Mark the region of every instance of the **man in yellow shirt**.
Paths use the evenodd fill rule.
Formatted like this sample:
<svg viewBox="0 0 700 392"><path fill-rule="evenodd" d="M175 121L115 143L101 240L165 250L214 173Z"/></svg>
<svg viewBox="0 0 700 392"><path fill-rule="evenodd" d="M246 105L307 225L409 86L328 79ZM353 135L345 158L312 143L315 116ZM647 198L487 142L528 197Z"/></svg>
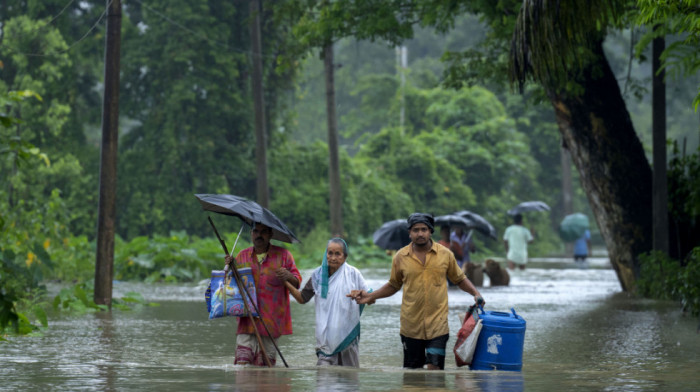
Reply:
<svg viewBox="0 0 700 392"><path fill-rule="evenodd" d="M481 295L466 277L459 267L453 254L448 248L432 241L431 236L434 230L434 219L430 214L414 213L407 220L411 243L397 252L393 259L390 279L383 287L371 293L364 291L354 291L348 295L354 298L358 304L370 303L377 299L390 297L403 287L403 292L400 322L400 333L404 351L404 368L423 368L426 363L429 370L444 369L445 349L449 334L447 317L448 309L447 278L461 289L475 296L475 302L481 300Z"/></svg>

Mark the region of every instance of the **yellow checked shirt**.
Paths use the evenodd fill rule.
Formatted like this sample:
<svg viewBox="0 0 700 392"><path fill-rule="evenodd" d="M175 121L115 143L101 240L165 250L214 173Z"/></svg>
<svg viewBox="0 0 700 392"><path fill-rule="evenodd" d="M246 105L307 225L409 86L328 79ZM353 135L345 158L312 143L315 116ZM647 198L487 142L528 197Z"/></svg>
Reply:
<svg viewBox="0 0 700 392"><path fill-rule="evenodd" d="M399 250L394 256L389 284L399 291L403 286L403 294L400 321L400 334L410 338L429 340L449 333L447 317L448 313L448 299L446 275L455 285L467 277L459 267L452 252L447 248L433 241L432 248L427 252L425 266L414 254L411 244Z"/></svg>

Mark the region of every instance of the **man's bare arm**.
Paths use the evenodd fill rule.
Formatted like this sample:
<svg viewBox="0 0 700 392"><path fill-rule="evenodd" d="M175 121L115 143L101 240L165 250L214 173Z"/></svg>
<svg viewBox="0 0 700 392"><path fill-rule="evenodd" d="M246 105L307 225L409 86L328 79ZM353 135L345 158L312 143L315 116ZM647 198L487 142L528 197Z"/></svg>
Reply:
<svg viewBox="0 0 700 392"><path fill-rule="evenodd" d="M477 304L481 298L482 304L485 303L478 290L476 289L468 278L464 278L461 282L458 283L458 287L462 290L474 296L474 299Z"/></svg>
<svg viewBox="0 0 700 392"><path fill-rule="evenodd" d="M376 299L385 298L394 295L398 290L388 283L387 283L379 289L370 293L366 291L354 291L346 296L353 298L359 304L366 304L373 303Z"/></svg>

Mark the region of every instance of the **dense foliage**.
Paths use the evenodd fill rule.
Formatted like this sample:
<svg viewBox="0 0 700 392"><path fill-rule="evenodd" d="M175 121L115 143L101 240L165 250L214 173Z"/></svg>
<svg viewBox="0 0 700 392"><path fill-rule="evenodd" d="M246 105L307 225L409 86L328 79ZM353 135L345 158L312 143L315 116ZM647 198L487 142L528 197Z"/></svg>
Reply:
<svg viewBox="0 0 700 392"><path fill-rule="evenodd" d="M368 239L381 222L404 217L417 210L440 214L469 209L486 217L501 232L510 223L504 212L522 200L541 199L553 207L551 214L528 214L525 220L539 235L530 252L539 256L564 249L552 230L562 216L560 146L551 108L532 103L543 97L540 88L527 86L524 97L507 93L504 88L508 44L521 1L382 1L382 10L367 17L366 2L333 2L330 8L318 13L320 1L262 1L265 95L268 120L271 209L304 240L292 248L302 268L316 266L328 236L328 149L326 139L322 63L312 54L331 35L335 44L337 102L342 145L341 168L344 226L352 248L351 262L359 265L388 262L387 256ZM220 265L220 250L193 193L231 193L253 198L255 194L254 140L249 71L248 3L199 0L124 1L121 81L117 238L114 279L158 281L198 281ZM99 160L105 5L104 1L12 0L0 2L0 282L0 329L13 324L26 333L45 322L42 283L51 280L75 284L57 297L56 308L100 310L88 300L94 265ZM697 69L697 29L693 12L683 14L666 3L640 1L643 23L668 23L666 32L687 34L668 54L686 74ZM680 224L697 228L697 158L680 157L670 170L672 212ZM617 74L632 74L642 98L647 70L621 50L635 43L621 32L608 42ZM669 98L670 113L680 113L696 93L677 81ZM629 92L642 138L648 140L648 103ZM696 118L670 115L670 138L686 137ZM502 244L477 235L478 257L502 253ZM241 225L236 219L215 218L230 242ZM386 43L408 46L409 66L397 70L395 49ZM575 187L574 209L590 213L582 189ZM413 3L397 19L391 8ZM638 45L640 57L647 39ZM317 26L324 17L330 24Z"/></svg>
<svg viewBox="0 0 700 392"><path fill-rule="evenodd" d="M683 311L688 312L694 316L700 316L700 247L696 247L682 263L660 252L652 252L641 257L642 264L637 286L638 293L646 297L679 301Z"/></svg>

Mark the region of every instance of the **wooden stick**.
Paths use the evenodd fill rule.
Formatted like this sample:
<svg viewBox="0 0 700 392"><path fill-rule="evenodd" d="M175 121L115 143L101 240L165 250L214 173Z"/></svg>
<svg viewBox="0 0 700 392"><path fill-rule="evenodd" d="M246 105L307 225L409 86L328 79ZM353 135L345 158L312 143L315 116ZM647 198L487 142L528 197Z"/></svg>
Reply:
<svg viewBox="0 0 700 392"><path fill-rule="evenodd" d="M236 282L242 297L245 310L253 326L255 335L260 347L260 351L262 352L264 363L269 367L273 367L268 357L263 343L256 324L255 319L250 310L248 306L248 302L243 294L243 290L244 288L250 299L250 295L247 290L243 284L239 274L238 273L237 268L234 264L232 271L234 275ZM258 312L257 312L259 316L262 315ZM269 338L274 341L268 334ZM262 323L262 318L260 317L261 321ZM252 305L252 299L251 302Z"/></svg>
<svg viewBox="0 0 700 392"><path fill-rule="evenodd" d="M259 315L258 317L267 335L271 337L271 335L262 317L262 313L258 310L257 305L253 302L252 297L248 290L246 286L243 285L243 289L255 311ZM277 352L284 363L285 367L289 367L274 339L271 338L271 342L272 342ZM237 275L240 281L240 275L238 275L238 271L234 262L234 274ZM248 301L243 301L246 302Z"/></svg>

